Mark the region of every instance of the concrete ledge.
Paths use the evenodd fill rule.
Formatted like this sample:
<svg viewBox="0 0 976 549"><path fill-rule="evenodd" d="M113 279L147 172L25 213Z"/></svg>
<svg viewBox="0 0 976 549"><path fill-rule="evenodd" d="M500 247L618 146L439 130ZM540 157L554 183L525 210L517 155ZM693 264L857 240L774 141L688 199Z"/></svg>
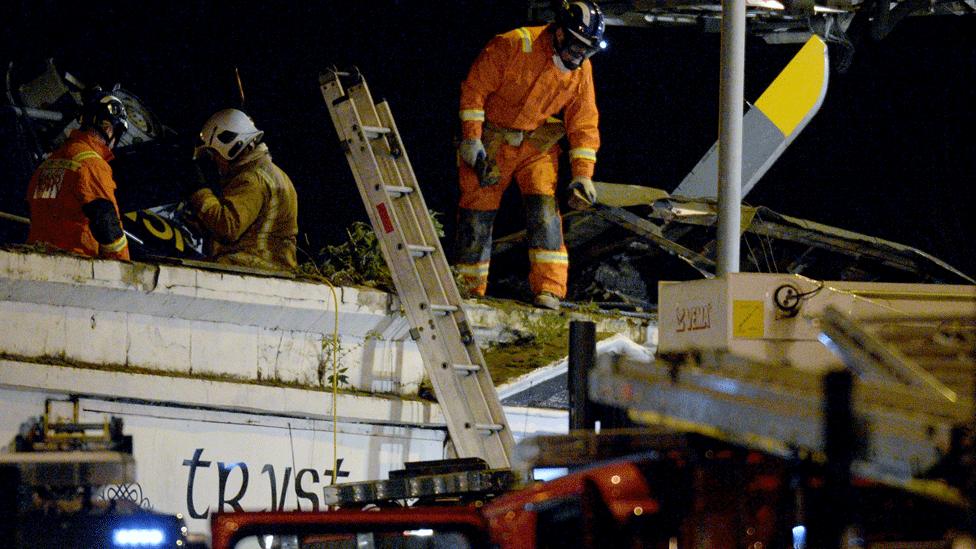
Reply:
<svg viewBox="0 0 976 549"><path fill-rule="evenodd" d="M0 355L18 361L83 366L94 365L120 371L129 369L156 371L166 375L222 377L265 382L274 381L316 389L327 387L334 362L343 378L343 388L362 392L415 396L426 374L418 347L409 336L410 327L395 296L375 290L343 287L332 289L326 284L213 269L92 259L62 254L53 255L26 250L0 250ZM464 306L481 345L513 339L541 328L551 330L575 318L587 318L576 312L553 313L510 302L469 302ZM654 325L631 318L595 317L599 331L625 333L635 341L648 341ZM333 334L338 333L339 348L332 346Z"/></svg>
<svg viewBox="0 0 976 549"><path fill-rule="evenodd" d="M219 322L278 330L331 334L335 329L336 302L328 285L281 278L263 277L185 267L81 258L72 256L0 251L0 298L7 301L93 309L101 311L142 314L193 321ZM344 287L336 289L343 334L366 336L375 326L377 316L385 316L392 311L390 295L378 291Z"/></svg>
<svg viewBox="0 0 976 549"><path fill-rule="evenodd" d="M601 314L589 314L568 310L557 312L540 309L514 302L507 302L494 306L495 300L476 301L470 299L464 304L469 321L482 345L499 342L506 342L516 339L520 331L532 332L541 324L567 323L573 320L590 320L594 322L598 332L622 334L637 343L647 345L657 344L657 323L632 317L616 316Z"/></svg>
<svg viewBox="0 0 976 549"><path fill-rule="evenodd" d="M128 403L292 418L332 421L332 392L221 381L123 372L112 372L72 367L0 360L0 389L53 394ZM400 427L446 430L446 423L438 403L385 397L339 393L336 403L338 422L346 424L385 425ZM566 433L568 426L568 411L515 406L505 406L505 412L516 439L534 434Z"/></svg>
<svg viewBox="0 0 976 549"><path fill-rule="evenodd" d="M0 360L0 387L11 389L41 391L92 398L172 405L226 411L267 414L308 419L332 419L332 396L331 392L156 375L104 371L71 367ZM336 404L339 420L345 422L424 427L444 427L443 418L432 410L438 406L428 402L339 393Z"/></svg>

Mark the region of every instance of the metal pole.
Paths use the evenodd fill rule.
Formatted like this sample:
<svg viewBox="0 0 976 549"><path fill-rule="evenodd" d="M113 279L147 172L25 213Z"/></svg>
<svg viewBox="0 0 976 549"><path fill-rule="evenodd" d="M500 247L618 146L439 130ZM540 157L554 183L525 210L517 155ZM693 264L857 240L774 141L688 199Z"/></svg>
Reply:
<svg viewBox="0 0 976 549"><path fill-rule="evenodd" d="M588 398L588 375L595 363L595 323L588 321L571 321L569 337L568 374L568 388L570 403L569 426L570 430L579 429L593 429L594 421L594 405Z"/></svg>
<svg viewBox="0 0 976 549"><path fill-rule="evenodd" d="M745 27L745 0L723 0L722 7L720 107L719 124L718 207L719 205L717 276L724 276L729 273L739 272L739 258L741 211L742 143L742 108L744 101Z"/></svg>
<svg viewBox="0 0 976 549"><path fill-rule="evenodd" d="M23 224L30 224L29 218L24 217L0 211L0 219L8 220Z"/></svg>
<svg viewBox="0 0 976 549"><path fill-rule="evenodd" d="M20 116L26 116L37 120L56 121L61 121L64 119L64 115L60 112L27 107L22 107L10 106L10 109L16 114Z"/></svg>

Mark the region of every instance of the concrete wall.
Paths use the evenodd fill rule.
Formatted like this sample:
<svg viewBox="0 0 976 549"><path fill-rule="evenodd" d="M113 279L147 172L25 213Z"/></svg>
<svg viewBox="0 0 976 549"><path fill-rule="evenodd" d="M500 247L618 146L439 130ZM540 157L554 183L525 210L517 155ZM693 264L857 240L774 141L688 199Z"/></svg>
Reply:
<svg viewBox="0 0 976 549"><path fill-rule="evenodd" d="M343 389L403 395L415 394L425 374L420 353L408 334L409 327L395 297L375 290L343 287L331 289L325 284L178 266L111 261L13 251L0 251L0 355L19 361L96 367L121 371L148 371L209 378L283 383L309 387L328 385L334 353L341 373L347 380ZM473 327L483 345L504 338L542 312L531 309L500 310L474 302L467 306ZM601 330L628 332L637 342L647 338L647 324L631 319L602 319ZM334 335L339 336L337 353L331 343Z"/></svg>
<svg viewBox="0 0 976 549"><path fill-rule="evenodd" d="M253 276L175 266L93 260L64 255L48 255L0 251L0 353L17 360L96 366L118 370L143 370L246 380L269 380L308 386L321 386L331 365L332 335L338 329L340 368L345 368L349 389L406 394L415 393L424 373L418 350L407 337L406 321L391 312L393 298L381 292L336 287L335 300L328 286L280 278Z"/></svg>

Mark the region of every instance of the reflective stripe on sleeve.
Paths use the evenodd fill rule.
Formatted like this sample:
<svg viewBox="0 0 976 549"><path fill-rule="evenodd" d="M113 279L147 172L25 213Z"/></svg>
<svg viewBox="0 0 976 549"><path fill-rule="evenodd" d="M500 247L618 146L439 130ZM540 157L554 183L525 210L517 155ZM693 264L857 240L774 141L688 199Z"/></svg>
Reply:
<svg viewBox="0 0 976 549"><path fill-rule="evenodd" d="M64 170L77 171L81 168L81 164L77 161L65 159L47 159L41 165L40 169L45 170Z"/></svg>
<svg viewBox="0 0 976 549"><path fill-rule="evenodd" d="M569 156L571 160L578 159L590 160L591 161L596 162L596 150L591 148L578 147L580 148L574 148L569 151Z"/></svg>
<svg viewBox="0 0 976 549"><path fill-rule="evenodd" d="M484 110L476 109L468 109L466 110L461 110L459 114L462 121L485 121L485 114Z"/></svg>
<svg viewBox="0 0 976 549"><path fill-rule="evenodd" d="M108 244L99 244L101 250L106 252L115 253L120 251L124 249L127 245L127 237L123 234L120 238Z"/></svg>
<svg viewBox="0 0 976 549"><path fill-rule="evenodd" d="M275 224L278 220L279 200L278 181L274 178L262 168L257 168L257 174L268 189L270 197L267 207L267 212L263 223L259 229L255 239L256 249L257 254L260 258L271 261L273 253L268 249L267 240Z"/></svg>

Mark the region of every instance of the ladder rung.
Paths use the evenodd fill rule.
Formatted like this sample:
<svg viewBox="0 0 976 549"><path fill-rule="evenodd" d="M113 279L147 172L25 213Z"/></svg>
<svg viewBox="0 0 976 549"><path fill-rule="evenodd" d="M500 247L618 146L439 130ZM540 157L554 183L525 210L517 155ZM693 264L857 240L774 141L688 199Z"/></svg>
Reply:
<svg viewBox="0 0 976 549"><path fill-rule="evenodd" d="M433 253L437 249L433 246L419 245L408 245L408 248L410 255L416 258L422 257L425 255Z"/></svg>
<svg viewBox="0 0 976 549"><path fill-rule="evenodd" d="M501 424L493 423L491 424L474 424L474 428L481 431L488 431L493 433L502 431L505 427Z"/></svg>
<svg viewBox="0 0 976 549"><path fill-rule="evenodd" d="M453 367L455 371L459 372L463 372L469 374L477 372L482 368L478 365L474 364L454 364Z"/></svg>
<svg viewBox="0 0 976 549"><path fill-rule="evenodd" d="M368 138L373 139L381 135L386 134L391 132L390 128L374 126L362 126L361 128Z"/></svg>
<svg viewBox="0 0 976 549"><path fill-rule="evenodd" d="M434 304L430 306L431 311L437 313L446 314L456 312L458 309L458 307L453 305L446 305Z"/></svg>
<svg viewBox="0 0 976 549"><path fill-rule="evenodd" d="M390 185L384 187L386 192L391 195L395 194L401 196L407 195L413 193L414 189L410 187L402 186L388 186Z"/></svg>

